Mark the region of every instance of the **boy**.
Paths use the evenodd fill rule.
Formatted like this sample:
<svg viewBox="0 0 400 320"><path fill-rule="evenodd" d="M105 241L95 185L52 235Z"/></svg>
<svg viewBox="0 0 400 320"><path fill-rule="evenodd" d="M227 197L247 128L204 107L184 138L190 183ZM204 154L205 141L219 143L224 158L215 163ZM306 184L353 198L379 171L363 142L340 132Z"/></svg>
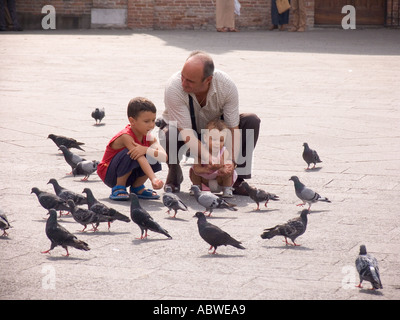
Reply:
<svg viewBox="0 0 400 320"><path fill-rule="evenodd" d="M146 199L159 199L160 197L156 192L151 189L146 189L144 184L147 179L150 180L154 189L161 189L164 183L156 177L155 172L160 171L161 167L160 162L166 162L167 158L166 152L158 142L155 137L151 136L150 131L154 129L156 116L156 108L150 100L140 97L130 99L127 110L129 124L112 138L107 145L103 158L98 167L97 171L99 176L112 190L109 198L112 200L129 200L129 195L125 188L130 185L130 192L136 194L139 198ZM154 158L158 162L148 160L147 156Z"/></svg>
<svg viewBox="0 0 400 320"><path fill-rule="evenodd" d="M202 164L200 159L198 159L198 163L195 163L190 170L190 178L193 184L201 187L202 183L213 191L211 192L218 192L223 191L222 197L233 197L233 189L232 187L237 178L237 174L235 170L231 171L227 171L225 166L232 163L229 153L225 146L225 142L227 134L230 134L230 131L224 122L218 119L209 122L206 127L205 143L211 155L217 159L219 163L211 164Z"/></svg>

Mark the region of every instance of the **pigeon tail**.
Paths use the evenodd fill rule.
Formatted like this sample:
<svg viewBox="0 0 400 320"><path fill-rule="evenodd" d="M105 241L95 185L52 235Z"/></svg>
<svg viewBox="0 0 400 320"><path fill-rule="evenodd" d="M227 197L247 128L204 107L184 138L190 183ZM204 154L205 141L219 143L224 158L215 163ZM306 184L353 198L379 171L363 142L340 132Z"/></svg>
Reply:
<svg viewBox="0 0 400 320"><path fill-rule="evenodd" d="M70 243L66 243L67 247L68 245L80 250L87 251L91 250L90 249L87 243L81 240L76 239L72 239L74 240Z"/></svg>
<svg viewBox="0 0 400 320"><path fill-rule="evenodd" d="M277 227L279 226L275 226L275 227L270 228L263 230L265 231L261 234L261 238L264 239L270 239L278 235L280 235L280 233Z"/></svg>

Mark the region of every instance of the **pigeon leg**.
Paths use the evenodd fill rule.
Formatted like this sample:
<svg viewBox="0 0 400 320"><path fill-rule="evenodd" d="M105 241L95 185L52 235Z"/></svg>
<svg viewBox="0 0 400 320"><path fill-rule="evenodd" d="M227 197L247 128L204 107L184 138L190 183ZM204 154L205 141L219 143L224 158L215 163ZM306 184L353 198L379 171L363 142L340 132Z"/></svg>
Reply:
<svg viewBox="0 0 400 320"><path fill-rule="evenodd" d="M304 206L306 204L304 203L300 203L300 204L295 205L297 206Z"/></svg>
<svg viewBox="0 0 400 320"><path fill-rule="evenodd" d="M176 218L177 210L175 210L175 212L173 216L173 218Z"/></svg>
<svg viewBox="0 0 400 320"><path fill-rule="evenodd" d="M80 180L82 181L87 181L89 177L90 176L86 176L82 179Z"/></svg>
<svg viewBox="0 0 400 320"><path fill-rule="evenodd" d="M49 255L51 250L53 250L51 248L46 251L43 251L40 253L44 254L49 253Z"/></svg>
<svg viewBox="0 0 400 320"><path fill-rule="evenodd" d="M264 207L267 207L268 201L270 200L267 200L264 205L266 206Z"/></svg>
<svg viewBox="0 0 400 320"><path fill-rule="evenodd" d="M2 233L1 237L5 236L8 236L8 233L4 230L3 229L3 235Z"/></svg>
<svg viewBox="0 0 400 320"><path fill-rule="evenodd" d="M363 288L362 283L361 285L362 282L362 281L357 285L354 287Z"/></svg>
<svg viewBox="0 0 400 320"><path fill-rule="evenodd" d="M214 254L212 255L217 254L216 252L216 248L213 247L212 244L209 249L209 251L213 249L214 248L214 251L211 253L209 254Z"/></svg>
<svg viewBox="0 0 400 320"><path fill-rule="evenodd" d="M68 257L70 255L68 251L68 249L66 246L65 251L66 249L66 254L62 256Z"/></svg>
<svg viewBox="0 0 400 320"><path fill-rule="evenodd" d="M85 230L87 227L87 225L84 225L84 228L82 230L78 230L78 231L83 232L85 232Z"/></svg>
<svg viewBox="0 0 400 320"><path fill-rule="evenodd" d="M293 246L302 246L300 244L296 244L295 241L292 240L293 244Z"/></svg>

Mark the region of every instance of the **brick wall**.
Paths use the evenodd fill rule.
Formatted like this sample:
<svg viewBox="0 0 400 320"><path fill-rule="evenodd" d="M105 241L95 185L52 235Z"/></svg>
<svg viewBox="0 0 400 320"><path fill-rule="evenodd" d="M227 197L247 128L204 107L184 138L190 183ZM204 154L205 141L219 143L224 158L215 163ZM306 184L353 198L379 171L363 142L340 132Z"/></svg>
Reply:
<svg viewBox="0 0 400 320"><path fill-rule="evenodd" d="M42 16L41 10L44 5L50 4L55 7L57 16L57 29L70 28L91 28L91 8L102 9L123 9L127 11L126 27L133 29L198 29L215 30L215 0L17 0L17 9L22 25L25 29L40 29ZM270 9L272 0L239 0L241 4L241 15L236 17L236 26L242 29L266 29L271 25ZM314 26L314 0L306 0L307 14L307 26ZM399 0L387 0L387 8L391 8L393 3L395 19L398 23L398 12Z"/></svg>

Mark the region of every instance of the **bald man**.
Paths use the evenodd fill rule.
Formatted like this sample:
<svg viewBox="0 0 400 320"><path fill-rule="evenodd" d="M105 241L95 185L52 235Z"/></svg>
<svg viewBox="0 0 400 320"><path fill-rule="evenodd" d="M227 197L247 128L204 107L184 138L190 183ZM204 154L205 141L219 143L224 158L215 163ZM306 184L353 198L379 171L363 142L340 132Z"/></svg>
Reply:
<svg viewBox="0 0 400 320"><path fill-rule="evenodd" d="M257 115L250 113L240 113L237 87L229 76L222 71L214 68L214 64L210 55L202 51L195 51L190 54L181 71L174 74L169 80L166 86L164 99L165 107L163 118L167 124L163 129L165 135L166 149L168 156L168 166L169 170L165 186L169 185L174 192L179 192L183 177L182 171L179 162L179 155L188 148L195 157L200 156L203 164L215 169L215 159L204 146L201 142L201 134L207 123L212 120L222 118L232 133L229 142L233 165L220 174L229 174L236 168L239 176L234 185L234 194L246 195L245 187L240 187L240 183L245 179L251 178L251 163L253 151L258 139L260 120ZM185 144L187 148L182 148Z"/></svg>

